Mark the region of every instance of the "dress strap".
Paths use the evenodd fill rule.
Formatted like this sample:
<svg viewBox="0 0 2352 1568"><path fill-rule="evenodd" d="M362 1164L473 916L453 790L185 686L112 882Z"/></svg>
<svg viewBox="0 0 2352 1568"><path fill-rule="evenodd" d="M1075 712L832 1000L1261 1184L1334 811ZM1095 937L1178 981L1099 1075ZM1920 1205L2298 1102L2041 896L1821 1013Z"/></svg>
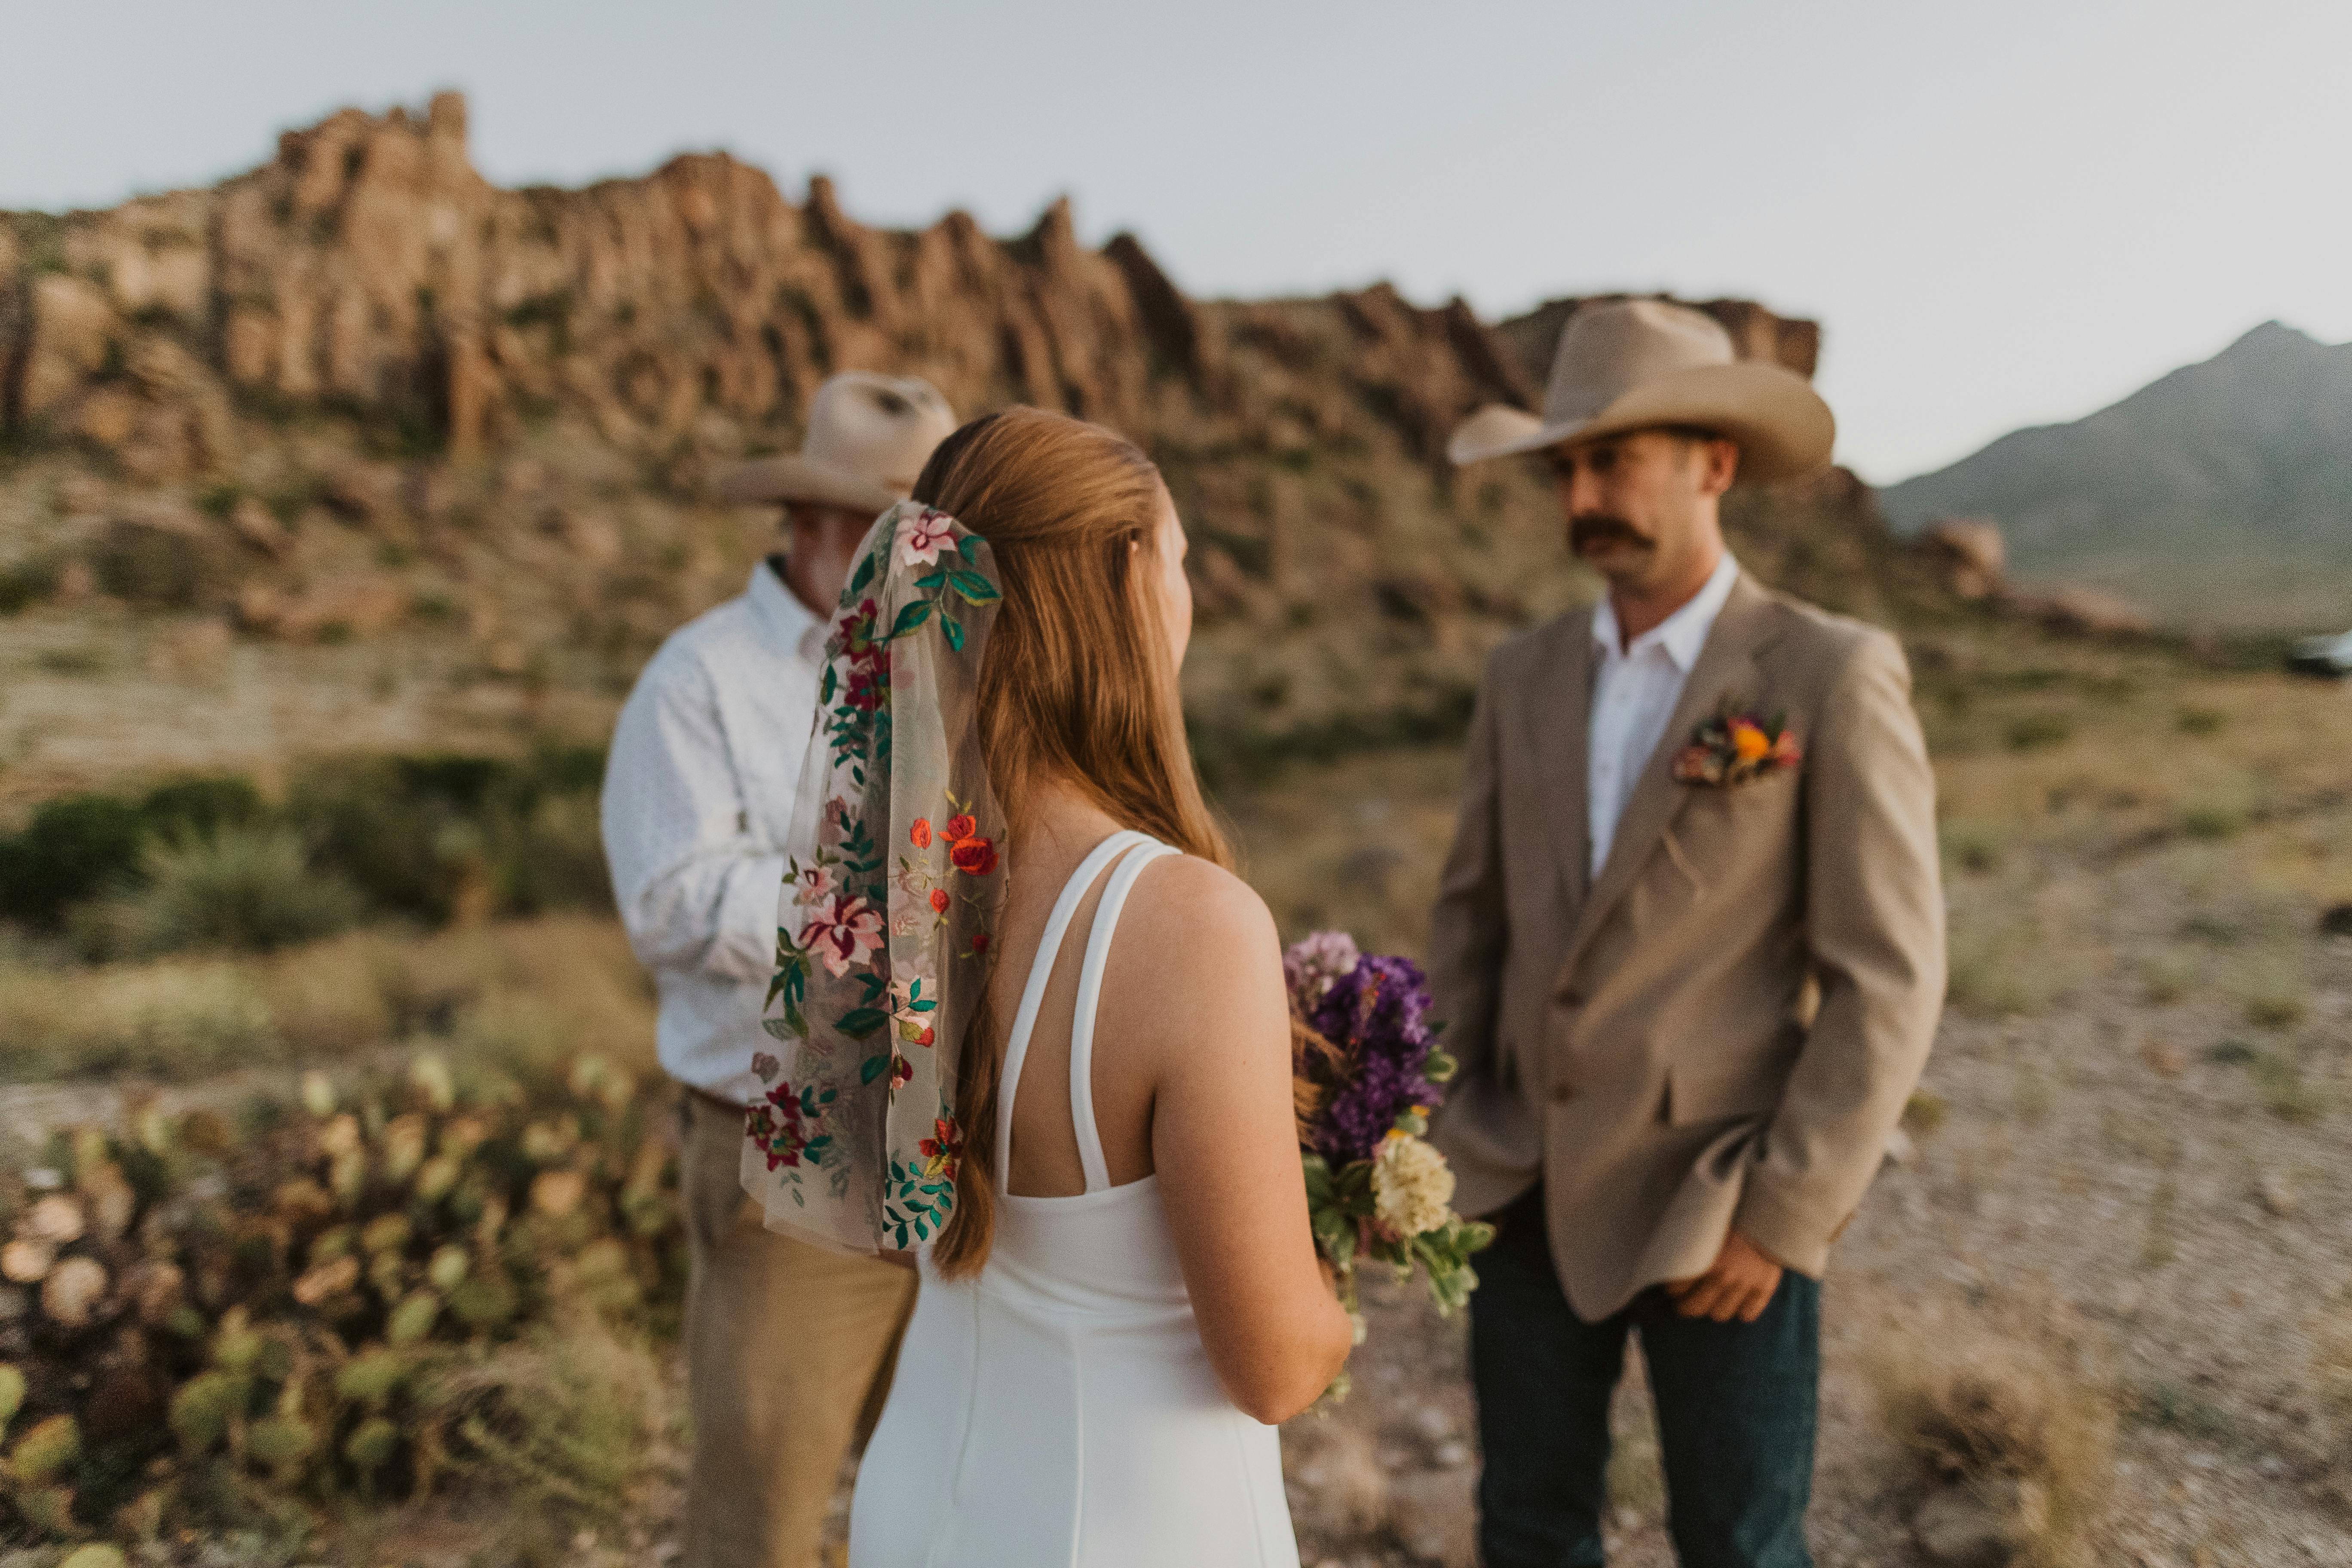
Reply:
<svg viewBox="0 0 2352 1568"><path fill-rule="evenodd" d="M1086 856L1058 895L1030 969L1008 1041L1000 1079L995 1149L998 1190L1009 1191L1013 1105L1025 1055L1056 956L1079 903L1105 866L1139 842L1149 842L1148 836L1133 830L1119 830L1108 836Z"/></svg>
<svg viewBox="0 0 2352 1568"><path fill-rule="evenodd" d="M1074 1128L1088 1194L1105 1190L1112 1185L1093 1107L1091 1064L1096 1019L1108 951L1121 909L1144 867L1160 857L1181 853L1171 847L1146 837L1143 847L1125 855L1109 879L1094 921L1084 956L1072 1026L1070 1052L1070 1089Z"/></svg>

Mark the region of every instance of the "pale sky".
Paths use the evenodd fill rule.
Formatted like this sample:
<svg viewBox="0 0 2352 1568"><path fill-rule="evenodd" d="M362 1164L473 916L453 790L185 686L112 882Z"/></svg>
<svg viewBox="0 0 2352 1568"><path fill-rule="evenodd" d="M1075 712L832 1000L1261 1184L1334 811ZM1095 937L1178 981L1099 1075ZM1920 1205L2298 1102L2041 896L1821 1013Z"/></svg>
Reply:
<svg viewBox="0 0 2352 1568"><path fill-rule="evenodd" d="M220 178L267 158L276 133L351 102L379 110L454 85L471 95L474 161L500 184L563 183L646 172L677 151L724 148L769 170L795 201L811 172L832 173L849 212L870 224L924 225L956 205L1008 235L1065 192L1090 241L1132 227L1185 289L1201 296L1317 292L1384 278L1427 304L1458 292L1493 317L1565 293L1625 289L1747 296L1825 323L1822 385L1841 416L1841 458L1881 483L1942 464L2018 426L2076 417L2275 317L2332 342L2352 338L2352 4L2345 0L1975 0L1960 6L1860 0L1279 4L1245 0L748 5L714 0L407 0L396 6L330 0L0 0L0 207L59 209Z"/></svg>

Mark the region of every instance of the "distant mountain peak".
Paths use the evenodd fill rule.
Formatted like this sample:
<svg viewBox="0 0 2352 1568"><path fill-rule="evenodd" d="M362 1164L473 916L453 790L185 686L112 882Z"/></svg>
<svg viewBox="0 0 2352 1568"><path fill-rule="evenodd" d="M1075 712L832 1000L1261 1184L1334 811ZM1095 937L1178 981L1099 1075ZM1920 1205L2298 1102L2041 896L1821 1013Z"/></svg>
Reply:
<svg viewBox="0 0 2352 1568"><path fill-rule="evenodd" d="M1944 469L1905 481L1884 493L1885 509L1898 530L1914 532L1944 517L1990 518L2000 526L2021 576L2089 582L2189 619L2299 626L2339 625L2352 616L2352 344L2332 345L2273 319L2252 327L2212 357L2171 372L2115 404L2073 422L2016 431Z"/></svg>

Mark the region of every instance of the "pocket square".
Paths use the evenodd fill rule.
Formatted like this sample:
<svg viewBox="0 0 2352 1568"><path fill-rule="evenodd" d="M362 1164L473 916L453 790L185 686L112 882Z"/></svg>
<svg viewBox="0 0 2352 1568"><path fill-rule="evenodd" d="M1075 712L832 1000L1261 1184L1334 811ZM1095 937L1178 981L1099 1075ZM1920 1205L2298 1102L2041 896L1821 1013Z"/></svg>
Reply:
<svg viewBox="0 0 2352 1568"><path fill-rule="evenodd" d="M1739 704L1727 701L1716 715L1695 727L1690 741L1675 756L1672 773L1678 783L1713 787L1729 787L1749 784L1797 765L1802 759L1802 749L1782 713L1766 719Z"/></svg>

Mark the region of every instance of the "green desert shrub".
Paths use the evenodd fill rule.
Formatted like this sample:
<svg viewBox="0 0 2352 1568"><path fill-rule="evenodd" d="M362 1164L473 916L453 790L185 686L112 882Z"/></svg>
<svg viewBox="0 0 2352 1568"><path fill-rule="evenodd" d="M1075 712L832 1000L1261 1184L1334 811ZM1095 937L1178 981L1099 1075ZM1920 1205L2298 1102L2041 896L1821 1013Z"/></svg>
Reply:
<svg viewBox="0 0 2352 1568"><path fill-rule="evenodd" d="M425 756L352 759L314 765L297 780L287 812L317 846L320 860L348 874L378 909L437 923L457 918L610 904L596 823L595 802L603 753L588 748L548 748L520 761L473 756Z"/></svg>
<svg viewBox="0 0 2352 1568"><path fill-rule="evenodd" d="M133 892L82 907L72 920L77 947L91 959L151 957L200 948L262 952L329 935L356 923L364 910L359 891L337 873L313 868L300 837L285 827L230 825L208 834L186 833L148 846L140 861L140 887Z"/></svg>

